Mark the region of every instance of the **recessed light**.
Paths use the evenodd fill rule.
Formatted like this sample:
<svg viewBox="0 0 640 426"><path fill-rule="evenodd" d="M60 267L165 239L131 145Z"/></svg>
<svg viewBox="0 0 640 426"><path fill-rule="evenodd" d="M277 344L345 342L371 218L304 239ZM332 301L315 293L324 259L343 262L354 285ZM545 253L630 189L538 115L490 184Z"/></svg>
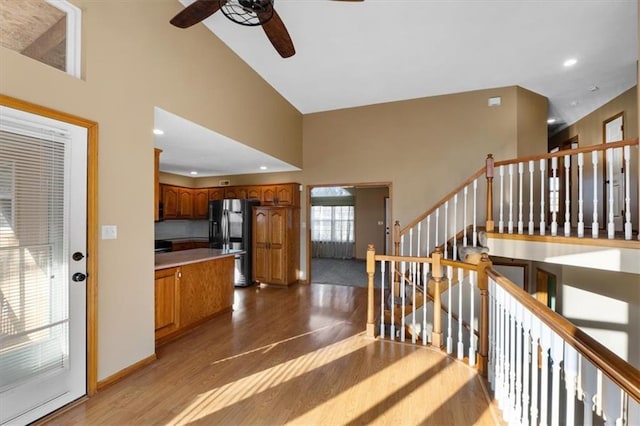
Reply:
<svg viewBox="0 0 640 426"><path fill-rule="evenodd" d="M153 131L154 134L157 135L163 135L164 133L164 131L160 129L154 128Z"/></svg>
<svg viewBox="0 0 640 426"><path fill-rule="evenodd" d="M593 85L587 89L591 92L595 92L595 91L599 90L599 87L595 85Z"/></svg>
<svg viewBox="0 0 640 426"><path fill-rule="evenodd" d="M547 120L547 122L548 124L552 124L556 122L556 119L555 118L551 118Z"/></svg>
<svg viewBox="0 0 640 426"><path fill-rule="evenodd" d="M267 170L268 169L267 166L260 166L260 170Z"/></svg>
<svg viewBox="0 0 640 426"><path fill-rule="evenodd" d="M578 105L578 101L573 100L575 101L570 102L570 106L574 107Z"/></svg>
<svg viewBox="0 0 640 426"><path fill-rule="evenodd" d="M571 58L564 61L563 66L566 67L570 67L576 65L578 61L574 58Z"/></svg>
<svg viewBox="0 0 640 426"><path fill-rule="evenodd" d="M191 170L190 175L196 175L199 173L196 171L192 171Z"/></svg>

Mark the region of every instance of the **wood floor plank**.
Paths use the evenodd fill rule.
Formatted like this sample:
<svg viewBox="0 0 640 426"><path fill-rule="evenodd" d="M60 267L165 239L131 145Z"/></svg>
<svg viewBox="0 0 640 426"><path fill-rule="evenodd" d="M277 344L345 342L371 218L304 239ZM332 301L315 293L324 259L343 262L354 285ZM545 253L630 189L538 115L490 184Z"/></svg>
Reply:
<svg viewBox="0 0 640 426"><path fill-rule="evenodd" d="M354 424L407 425L420 424L451 425L494 424L493 413L483 393L480 380L474 370L436 350L388 341L367 339L364 335L366 319L366 289L346 286L310 284L285 288L255 287L236 289L234 312L222 315L198 327L188 334L159 348L157 361L99 392L93 398L41 423L51 425L129 425L192 424L213 425L341 425Z"/></svg>

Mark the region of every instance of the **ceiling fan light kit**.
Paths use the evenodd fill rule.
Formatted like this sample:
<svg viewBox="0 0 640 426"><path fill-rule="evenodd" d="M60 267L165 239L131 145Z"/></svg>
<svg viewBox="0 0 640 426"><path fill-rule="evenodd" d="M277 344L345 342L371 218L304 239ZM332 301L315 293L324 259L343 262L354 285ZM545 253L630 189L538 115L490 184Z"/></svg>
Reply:
<svg viewBox="0 0 640 426"><path fill-rule="evenodd" d="M273 0L229 0L224 2L220 1L220 9L225 16L231 21L244 26L257 26L262 25L269 21L273 16Z"/></svg>

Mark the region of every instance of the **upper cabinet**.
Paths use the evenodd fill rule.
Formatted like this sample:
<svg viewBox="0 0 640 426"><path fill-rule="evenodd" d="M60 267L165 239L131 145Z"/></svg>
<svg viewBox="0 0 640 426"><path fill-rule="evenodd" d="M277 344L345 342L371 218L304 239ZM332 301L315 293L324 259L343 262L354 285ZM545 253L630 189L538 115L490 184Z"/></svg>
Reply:
<svg viewBox="0 0 640 426"><path fill-rule="evenodd" d="M163 219L208 219L208 201L234 198L256 200L260 201L261 205L268 206L300 207L300 183L287 183L285 184L236 186L201 188L188 188L165 184L158 184L158 192L161 196L163 208Z"/></svg>
<svg viewBox="0 0 640 426"><path fill-rule="evenodd" d="M161 195L159 179L159 161L162 150L154 147L154 152L155 156L154 161L154 220L157 221L160 219L160 199Z"/></svg>

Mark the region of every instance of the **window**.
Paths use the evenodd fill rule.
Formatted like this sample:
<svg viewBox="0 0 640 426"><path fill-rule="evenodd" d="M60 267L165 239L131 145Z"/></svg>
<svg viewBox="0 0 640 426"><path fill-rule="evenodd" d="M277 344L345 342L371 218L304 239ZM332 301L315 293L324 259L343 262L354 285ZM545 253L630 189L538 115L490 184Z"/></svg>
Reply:
<svg viewBox="0 0 640 426"><path fill-rule="evenodd" d="M79 78L81 73L80 60L80 47L81 31L80 24L81 10L66 0L21 0L19 1L3 1L2 10L0 17L0 46L10 49Z"/></svg>
<svg viewBox="0 0 640 426"><path fill-rule="evenodd" d="M354 206L311 206L311 237L312 241L350 242L354 242Z"/></svg>

